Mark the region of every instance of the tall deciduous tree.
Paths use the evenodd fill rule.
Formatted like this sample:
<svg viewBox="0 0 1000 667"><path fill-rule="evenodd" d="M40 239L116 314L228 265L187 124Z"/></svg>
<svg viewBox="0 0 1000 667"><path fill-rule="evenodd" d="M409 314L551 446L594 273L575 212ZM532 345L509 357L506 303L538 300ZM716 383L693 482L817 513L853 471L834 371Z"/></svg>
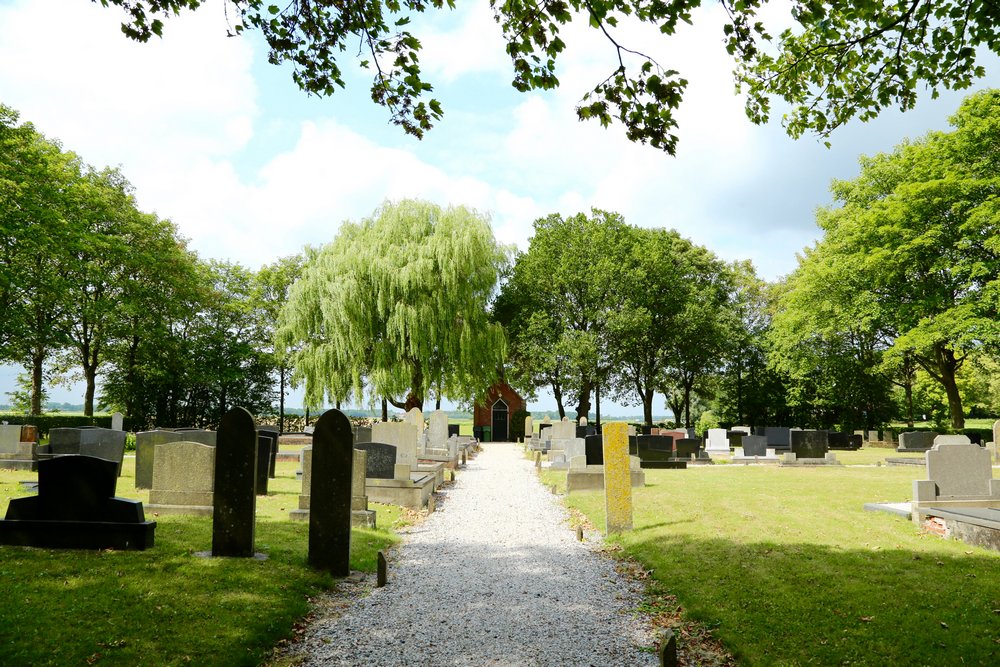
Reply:
<svg viewBox="0 0 1000 667"><path fill-rule="evenodd" d="M768 0L722 0L727 16L720 37L735 60L737 80L747 88L747 116L760 123L770 116L770 97L778 96L795 106L787 127L794 136L809 128L824 134L856 115L866 120L892 104L908 110L915 102L918 81L927 83L935 96L940 88L966 89L984 70L975 63L982 49L1000 53L998 10L993 3L962 0L859 2L852 0L821 2L797 0L791 4L794 26L781 34L776 55L768 29L757 16ZM677 143L675 114L687 85L682 73L642 52L654 45L633 43L636 25L654 25L662 35L672 36L681 22L689 22L702 0L653 1L627 0L562 0L538 3L515 0L490 0L514 70L513 86L521 91L557 88L556 63L567 46L560 33L573 20L583 20L608 40L608 75L584 95L576 111L580 119L595 119L605 126L616 120L623 124L628 138L673 154ZM414 14L454 7L454 0L374 0L358 3L294 2L277 6L261 0L232 0L233 33L259 29L268 44L271 63L291 62L295 82L308 93L328 95L346 84L339 53L353 50L361 68L374 72L370 97L390 110L392 121L418 138L443 116L439 101L427 97L433 86L424 80L419 61L421 42L408 26ZM163 18L200 6L203 0L101 0L124 8L129 15L121 28L129 37L143 42L163 32Z"/></svg>
<svg viewBox="0 0 1000 667"><path fill-rule="evenodd" d="M18 113L0 104L0 307L4 313L0 327L0 359L12 361L26 367L31 379L30 413L34 415L40 414L42 406L44 365L66 342L65 334L57 325L72 302L67 283L75 225L72 198L82 179L83 165L79 158L38 133L30 123L18 124Z"/></svg>
<svg viewBox="0 0 1000 667"><path fill-rule="evenodd" d="M508 253L496 243L487 219L466 207L440 207L427 202L406 200L383 205L373 216L358 223L344 222L335 240L309 257L300 280L293 286L281 319L280 341L291 353L296 373L305 380L307 396L315 400L325 393L332 401L345 398L345 389L350 387L360 400L367 389L372 400L385 396L398 408L422 407L424 398L431 387L442 387L452 399L470 399L491 385L502 365L506 342L502 328L491 320L488 309Z"/></svg>
<svg viewBox="0 0 1000 667"><path fill-rule="evenodd" d="M266 327L269 333L270 352L272 356L272 364L278 376L278 409L279 429L284 431L285 400L291 374L291 356L288 350L283 350L275 341L281 311L287 302L291 285L301 276L303 261L302 254L282 258L272 264L262 267L257 273L257 280L263 314L266 319Z"/></svg>
<svg viewBox="0 0 1000 667"><path fill-rule="evenodd" d="M520 386L533 390L547 384L552 390L562 415L564 400L574 400L578 417L589 415L592 393L597 383L605 378L610 368L611 351L607 343L607 320L620 295L616 288L627 276L633 231L618 214L594 209L589 217L583 213L566 218L556 214L534 221L535 232L527 252L517 256L510 278L503 287L497 303L497 314L512 336L513 373Z"/></svg>
<svg viewBox="0 0 1000 667"><path fill-rule="evenodd" d="M995 150L1000 138L1000 91L987 91L968 98L951 121L956 129L949 133L932 133L922 140L901 145L893 153L862 159L862 174L855 180L834 183L833 191L841 207L821 211L818 220L826 236L807 257L798 273L816 297L791 308L837 316L840 322L824 318L831 333L857 335L853 347L867 357L861 361L869 366L878 360L868 352L882 346L889 355L912 359L942 386L948 399L952 428L964 427L964 414L956 374L970 354L1000 343L1000 169Z"/></svg>

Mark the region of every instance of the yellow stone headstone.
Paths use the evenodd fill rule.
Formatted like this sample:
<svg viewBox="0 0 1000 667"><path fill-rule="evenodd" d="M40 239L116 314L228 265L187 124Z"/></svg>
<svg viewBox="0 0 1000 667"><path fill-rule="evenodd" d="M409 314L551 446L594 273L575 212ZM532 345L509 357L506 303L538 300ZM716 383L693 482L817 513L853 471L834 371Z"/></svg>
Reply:
<svg viewBox="0 0 1000 667"><path fill-rule="evenodd" d="M633 525L630 461L629 457L627 425L623 423L609 423L603 425L604 482L606 498L606 535L631 530Z"/></svg>

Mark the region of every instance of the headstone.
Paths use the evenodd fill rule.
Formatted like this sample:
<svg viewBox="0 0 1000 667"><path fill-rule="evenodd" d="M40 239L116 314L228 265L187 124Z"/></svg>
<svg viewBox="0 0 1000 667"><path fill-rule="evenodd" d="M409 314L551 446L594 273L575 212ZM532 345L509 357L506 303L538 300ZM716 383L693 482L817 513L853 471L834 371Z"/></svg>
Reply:
<svg viewBox="0 0 1000 667"><path fill-rule="evenodd" d="M267 469L267 477L273 479L276 475L276 464L279 447L279 441L281 433L279 428L276 426L265 425L258 428L258 435L262 434L271 436L272 441L269 453L269 457Z"/></svg>
<svg viewBox="0 0 1000 667"><path fill-rule="evenodd" d="M122 431L123 429L123 416L121 412L116 412L112 414L111 423L111 430Z"/></svg>
<svg viewBox="0 0 1000 667"><path fill-rule="evenodd" d="M460 424L448 424L448 432L449 438L453 436L460 437Z"/></svg>
<svg viewBox="0 0 1000 667"><path fill-rule="evenodd" d="M934 440L938 434L932 431L912 431L908 432L904 432L899 435L899 445L898 450L903 451L925 451L930 449L934 445Z"/></svg>
<svg viewBox="0 0 1000 667"><path fill-rule="evenodd" d="M656 435L638 435L636 441L637 451L649 450L672 455L673 451L673 438L670 436Z"/></svg>
<svg viewBox="0 0 1000 667"><path fill-rule="evenodd" d="M603 454L604 448L602 435L594 435L585 438L585 453L586 465L604 465ZM626 451L628 444L626 438Z"/></svg>
<svg viewBox="0 0 1000 667"><path fill-rule="evenodd" d="M914 480L914 501L919 502L938 500L950 501L995 500L1000 502L1000 480L993 479L989 452L976 444L937 444L925 454L928 480Z"/></svg>
<svg viewBox="0 0 1000 667"><path fill-rule="evenodd" d="M78 428L54 428L50 430L49 436L50 440L48 448L45 454L49 456L76 454L116 461L120 473L124 454L126 435L123 431L119 431L98 427L82 427Z"/></svg>
<svg viewBox="0 0 1000 667"><path fill-rule="evenodd" d="M586 416L583 416L579 418L578 425L581 426L587 426L588 424L588 420Z"/></svg>
<svg viewBox="0 0 1000 667"><path fill-rule="evenodd" d="M212 556L253 557L255 553L254 547L257 465L257 432L253 417L244 408L234 407L224 415L217 432L215 463Z"/></svg>
<svg viewBox="0 0 1000 667"><path fill-rule="evenodd" d="M372 441L390 444L396 447L396 464L416 467L417 461L416 450L417 430L414 425L406 422L378 422L373 426Z"/></svg>
<svg viewBox="0 0 1000 667"><path fill-rule="evenodd" d="M577 426L572 422L565 418L564 420L553 424L549 432L550 439L568 439L577 437Z"/></svg>
<svg viewBox="0 0 1000 667"><path fill-rule="evenodd" d="M688 459L693 456L697 456L701 447L701 443L700 439L694 438L682 438L674 441L675 453L675 457L679 459Z"/></svg>
<svg viewBox="0 0 1000 667"><path fill-rule="evenodd" d="M428 439L428 446L437 449L447 448L448 432L448 414L442 410L436 410L431 413L429 418Z"/></svg>
<svg viewBox="0 0 1000 667"><path fill-rule="evenodd" d="M369 426L358 426L354 428L354 439L355 445L362 443L372 442L372 428Z"/></svg>
<svg viewBox="0 0 1000 667"><path fill-rule="evenodd" d="M368 500L366 490L367 452L354 448L351 479L351 525L373 529L376 527L376 513L368 508Z"/></svg>
<svg viewBox="0 0 1000 667"><path fill-rule="evenodd" d="M763 435L767 438L768 446L772 448L783 449L788 449L790 446L790 428L784 427L765 427Z"/></svg>
<svg viewBox="0 0 1000 667"><path fill-rule="evenodd" d="M631 463L628 452L627 425L623 423L610 423L603 426L603 439L604 483L606 503L606 534L609 535L632 530Z"/></svg>
<svg viewBox="0 0 1000 667"><path fill-rule="evenodd" d="M971 444L971 441L969 437L965 435L939 435L934 438L934 445L939 445L943 444L947 445L960 444Z"/></svg>
<svg viewBox="0 0 1000 667"><path fill-rule="evenodd" d="M791 450L797 459L824 459L829 450L828 441L828 432L825 430L800 430L791 432Z"/></svg>
<svg viewBox="0 0 1000 667"><path fill-rule="evenodd" d="M211 514L213 502L215 456L215 447L192 442L179 441L156 445L157 450L154 462L153 479L149 497L149 510L158 512ZM170 506L168 510L156 506Z"/></svg>
<svg viewBox="0 0 1000 667"><path fill-rule="evenodd" d="M855 449L851 439L851 434L844 432L829 431L827 435L828 443L828 449L833 450L848 450ZM856 441L860 443L860 438Z"/></svg>
<svg viewBox="0 0 1000 667"><path fill-rule="evenodd" d="M419 408L413 407L404 416L403 421L414 426L418 435L422 434L425 428L423 413Z"/></svg>
<svg viewBox="0 0 1000 667"><path fill-rule="evenodd" d="M66 455L38 462L38 496L10 499L5 520L0 522L0 544L52 548L85 549L122 549L143 550L154 545L155 522L145 521L142 502L114 497L119 469L117 462L84 455Z"/></svg>
<svg viewBox="0 0 1000 667"><path fill-rule="evenodd" d="M353 438L350 421L338 410L328 410L317 420L314 435L312 461L312 482L310 494L309 545L308 561L311 566L328 571L335 576L347 576L350 572L351 517L352 497L352 472L354 459ZM316 479L324 480L322 484L315 484Z"/></svg>
<svg viewBox="0 0 1000 667"><path fill-rule="evenodd" d="M163 430L154 430L136 433L135 468L135 488L140 489L148 489L152 487L152 482L155 452L156 445L182 441L195 442L214 447L216 443L216 432L204 430L186 430L182 432Z"/></svg>
<svg viewBox="0 0 1000 667"><path fill-rule="evenodd" d="M370 442L366 443L355 443L354 448L367 453L365 474L367 478L378 479L393 479L396 461L396 447L389 444L377 442Z"/></svg>
<svg viewBox="0 0 1000 667"><path fill-rule="evenodd" d="M20 442L21 442L21 425L12 425L4 424L0 426L0 454L13 454L18 452Z"/></svg>
<svg viewBox="0 0 1000 667"><path fill-rule="evenodd" d="M766 436L753 436L747 435L742 437L743 457L762 457L767 456L767 446L768 444Z"/></svg>
<svg viewBox="0 0 1000 667"><path fill-rule="evenodd" d="M268 486L270 463L272 450L277 446L272 433L263 433L258 430L257 442L258 442L257 452L256 473L256 495L267 495L268 491Z"/></svg>
<svg viewBox="0 0 1000 667"><path fill-rule="evenodd" d="M709 429L705 449L710 454L720 454L727 455L730 451L730 443L726 429Z"/></svg>

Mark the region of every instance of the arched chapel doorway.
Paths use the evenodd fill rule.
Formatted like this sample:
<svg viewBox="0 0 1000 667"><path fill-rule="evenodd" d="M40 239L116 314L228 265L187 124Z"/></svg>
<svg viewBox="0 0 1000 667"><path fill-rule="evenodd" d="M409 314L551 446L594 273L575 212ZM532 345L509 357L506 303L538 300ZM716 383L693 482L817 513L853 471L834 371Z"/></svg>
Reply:
<svg viewBox="0 0 1000 667"><path fill-rule="evenodd" d="M492 407L492 429L491 440L495 442L504 442L508 440L509 432L509 410L508 405L502 398L498 398Z"/></svg>

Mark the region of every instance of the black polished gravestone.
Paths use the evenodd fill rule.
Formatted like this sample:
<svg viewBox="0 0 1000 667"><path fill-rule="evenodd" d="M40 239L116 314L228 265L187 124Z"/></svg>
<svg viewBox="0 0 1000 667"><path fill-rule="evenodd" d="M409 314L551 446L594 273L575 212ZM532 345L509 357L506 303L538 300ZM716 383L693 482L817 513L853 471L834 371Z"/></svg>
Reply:
<svg viewBox="0 0 1000 667"><path fill-rule="evenodd" d="M697 438L681 438L674 441L675 457L679 459L689 459L693 455L697 456L701 446L701 440Z"/></svg>
<svg viewBox="0 0 1000 667"><path fill-rule="evenodd" d="M354 448L367 453L366 471L365 478L380 479L393 479L395 475L395 467L397 451L396 446L384 443L374 442L354 443Z"/></svg>
<svg viewBox="0 0 1000 667"><path fill-rule="evenodd" d="M603 435L592 435L585 438L585 447L586 461L587 465L603 465Z"/></svg>
<svg viewBox="0 0 1000 667"><path fill-rule="evenodd" d="M276 464L279 447L279 438L281 433L277 426L263 426L258 428L258 435L262 434L271 436L273 440L270 452L268 467L268 477L272 479L276 478Z"/></svg>
<svg viewBox="0 0 1000 667"><path fill-rule="evenodd" d="M255 553L254 546L257 463L257 432L253 417L244 408L236 407L227 412L218 428L215 461L212 556L253 557Z"/></svg>
<svg viewBox="0 0 1000 667"><path fill-rule="evenodd" d="M352 499L353 436L350 421L343 413L334 409L324 413L316 422L313 441L310 499L308 562L314 567L328 571L335 576L347 576L350 572L351 513Z"/></svg>
<svg viewBox="0 0 1000 667"><path fill-rule="evenodd" d="M266 496L268 492L269 468L273 450L276 449L276 442L272 433L262 433L259 429L257 435L256 474L255 490L257 495L262 495Z"/></svg>
<svg viewBox="0 0 1000 667"><path fill-rule="evenodd" d="M452 435L457 436L461 435L460 434L460 424L448 424L448 433L449 439Z"/></svg>
<svg viewBox="0 0 1000 667"><path fill-rule="evenodd" d="M796 456L796 458L803 458L820 459L824 458L829 450L828 441L828 432L825 430L796 430L791 432L791 450Z"/></svg>
<svg viewBox="0 0 1000 667"><path fill-rule="evenodd" d="M49 430L49 444L38 448L38 459L46 459L63 455L82 455L116 461L119 476L120 476L124 457L126 432L100 427L57 427Z"/></svg>
<svg viewBox="0 0 1000 667"><path fill-rule="evenodd" d="M831 450L853 450L860 449L862 442L862 437L859 435L855 437L851 434L843 432L828 432L828 448Z"/></svg>
<svg viewBox="0 0 1000 667"><path fill-rule="evenodd" d="M636 455L640 459L640 463L644 462L661 461L666 461L673 458L673 437L662 435L638 435L636 438Z"/></svg>
<svg viewBox="0 0 1000 667"><path fill-rule="evenodd" d="M52 548L144 550L154 545L155 522L145 520L142 502L115 497L118 462L84 455L66 455L38 462L38 496L10 499L5 521L0 521L0 544Z"/></svg>

